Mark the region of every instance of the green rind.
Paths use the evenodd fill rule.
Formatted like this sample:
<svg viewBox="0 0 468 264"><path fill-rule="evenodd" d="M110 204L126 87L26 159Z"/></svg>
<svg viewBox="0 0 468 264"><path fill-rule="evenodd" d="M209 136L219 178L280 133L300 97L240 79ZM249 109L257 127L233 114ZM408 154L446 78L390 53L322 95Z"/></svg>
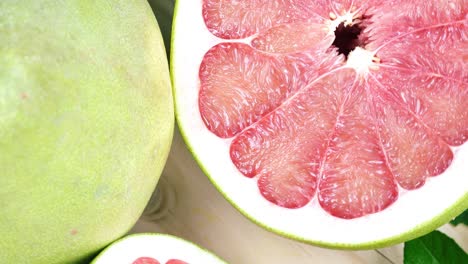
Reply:
<svg viewBox="0 0 468 264"><path fill-rule="evenodd" d="M117 244L129 238L133 237L148 236L163 237L167 237L173 239L178 240L191 245L195 247L206 254L211 256L216 259L221 263L227 263L218 256L212 252L190 241L172 235L159 233L138 233L134 234L128 235L118 240L111 244L98 254L93 260L90 264L96 264L100 257L108 252L112 246Z"/></svg>
<svg viewBox="0 0 468 264"><path fill-rule="evenodd" d="M415 228L404 233L381 240L370 241L365 243L348 244L346 243L332 243L325 241L313 240L298 236L293 235L271 227L259 220L254 218L235 203L222 189L210 175L192 147L191 143L186 135L183 124L180 120L179 113L179 107L177 103L177 88L175 87L173 74L174 70L174 61L172 61L175 51L171 48L170 57L170 68L175 106L175 110L176 121L183 139L184 139L188 149L198 164L201 169L211 182L227 201L243 215L248 219L264 229L282 236L289 239L293 239L304 243L331 249L356 250L376 249L393 245L413 239L426 234L436 229L445 224L468 208L468 192L455 203L440 214L428 221L422 223ZM175 36L174 32L179 1L175 0L174 14L172 28L171 46L173 46Z"/></svg>
<svg viewBox="0 0 468 264"><path fill-rule="evenodd" d="M0 146L0 228L2 237L0 241L0 263L65 263L86 262L103 247L127 233L139 217L150 197L168 156L174 128L173 102L167 60L156 20L146 1L94 1L90 0L46 1L7 1L0 1Z"/></svg>
<svg viewBox="0 0 468 264"><path fill-rule="evenodd" d="M173 6L172 0L148 0L149 3L155 14L159 24L164 40L166 50L169 57L170 51L170 39L172 28Z"/></svg>

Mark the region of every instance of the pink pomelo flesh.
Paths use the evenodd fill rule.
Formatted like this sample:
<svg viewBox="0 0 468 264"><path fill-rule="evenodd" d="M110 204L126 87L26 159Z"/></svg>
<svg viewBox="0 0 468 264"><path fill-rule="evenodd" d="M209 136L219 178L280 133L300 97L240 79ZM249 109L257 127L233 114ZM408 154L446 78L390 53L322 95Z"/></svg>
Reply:
<svg viewBox="0 0 468 264"><path fill-rule="evenodd" d="M157 260L153 258L149 257L140 257L134 261L133 262L132 264L159 264L161 263Z"/></svg>
<svg viewBox="0 0 468 264"><path fill-rule="evenodd" d="M141 257L137 259L131 264L159 264L161 263L157 260L153 258L149 257ZM166 264L187 264L189 263L176 259L171 259L167 261Z"/></svg>
<svg viewBox="0 0 468 264"><path fill-rule="evenodd" d="M381 211L396 201L401 191L421 188L429 177L440 175L450 166L456 147L466 143L468 136L468 88L467 61L468 39L466 28L467 1L463 0L451 1L347 1L277 0L237 1L203 0L203 18L209 31L225 41L214 46L205 54L199 70L200 86L198 102L201 116L207 128L220 138L231 138L230 155L233 163L243 175L256 180L260 193L269 201L281 207L296 208L305 206L316 199L324 210L339 218L351 219ZM347 62L356 47L372 52L375 60L369 70L362 72L348 66ZM350 19L337 24L334 34L329 34L329 27L337 18L350 13Z"/></svg>
<svg viewBox="0 0 468 264"><path fill-rule="evenodd" d="M168 264L188 264L190 263L186 262L176 259L173 259L169 260L165 263Z"/></svg>

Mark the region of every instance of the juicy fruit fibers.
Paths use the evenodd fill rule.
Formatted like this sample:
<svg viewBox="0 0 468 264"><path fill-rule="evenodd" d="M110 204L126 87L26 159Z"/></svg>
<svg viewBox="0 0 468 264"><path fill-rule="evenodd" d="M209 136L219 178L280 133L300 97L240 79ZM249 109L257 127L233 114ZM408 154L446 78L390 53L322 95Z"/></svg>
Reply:
<svg viewBox="0 0 468 264"><path fill-rule="evenodd" d="M8 0L0 2L0 230L0 263L69 263L87 261L100 249L126 233L137 220L155 187L169 151L173 128L173 109L165 48L154 16L146 1L87 1L79 0L57 1L19 1Z"/></svg>

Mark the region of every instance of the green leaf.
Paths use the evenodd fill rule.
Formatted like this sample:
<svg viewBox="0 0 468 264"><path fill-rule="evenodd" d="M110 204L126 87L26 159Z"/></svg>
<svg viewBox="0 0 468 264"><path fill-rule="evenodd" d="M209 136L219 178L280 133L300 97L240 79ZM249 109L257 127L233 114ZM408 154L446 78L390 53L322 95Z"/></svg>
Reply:
<svg viewBox="0 0 468 264"><path fill-rule="evenodd" d="M455 226L461 223L465 225L468 225L468 210L465 210L464 212L451 221L450 222L451 224Z"/></svg>
<svg viewBox="0 0 468 264"><path fill-rule="evenodd" d="M468 263L468 255L453 239L442 233L436 230L426 235L413 240L407 241L404 246L404 264L455 264Z"/></svg>

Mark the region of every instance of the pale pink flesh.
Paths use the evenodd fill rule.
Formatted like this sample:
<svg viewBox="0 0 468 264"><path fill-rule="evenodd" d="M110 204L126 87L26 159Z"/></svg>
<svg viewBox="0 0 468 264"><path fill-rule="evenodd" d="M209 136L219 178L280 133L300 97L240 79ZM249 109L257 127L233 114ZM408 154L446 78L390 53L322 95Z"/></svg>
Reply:
<svg viewBox="0 0 468 264"><path fill-rule="evenodd" d="M299 22L287 24L283 24L270 29L263 34L256 37L252 42L252 47L261 51L273 53L287 53L310 50L317 46L321 46L321 48L328 48L333 42L334 37L327 32L327 28L322 24L307 21L309 22Z"/></svg>
<svg viewBox="0 0 468 264"><path fill-rule="evenodd" d="M157 260L153 258L149 257L139 257L139 258L133 261L132 264L159 264L161 263Z"/></svg>
<svg viewBox="0 0 468 264"><path fill-rule="evenodd" d="M402 9L388 7L385 1L366 1L367 6L360 6L360 1L354 1L354 6L375 15L367 23L362 37L369 40L366 49L376 50L381 61L380 67L365 78L357 77L352 70L338 69L344 65L344 60L329 48L332 40L322 30L324 18L331 12L349 7L352 1L311 1L303 0L237 1L249 9L241 9L224 1L204 0L204 17L210 31L223 38L232 39L254 36L251 44L226 43L213 47L202 61L200 73L200 112L205 123L212 132L221 137L234 137L230 150L231 160L245 176L257 179L259 190L266 199L280 206L291 208L303 207L316 196L323 209L338 217L353 218L380 211L392 204L398 197L398 186L410 190L421 187L429 177L438 175L445 171L454 157L449 145L458 146L466 142L468 135L468 92L467 59L466 6L460 0L453 3L437 1L427 3L396 1ZM302 38L297 36L302 29L307 31ZM323 7L320 12L314 12L315 5ZM224 11L216 13L222 3ZM290 9L281 8L290 2ZM409 13L421 15L409 17ZM279 10L288 10L286 15ZM286 41L289 34L292 42Z"/></svg>
<svg viewBox="0 0 468 264"><path fill-rule="evenodd" d="M220 44L207 53L204 59L205 63L200 67L200 77L204 88L200 92L199 96L200 110L205 123L210 130L218 132L217 135L221 137L232 137L241 131L247 126L257 121L259 117L271 111L288 96L290 87L286 85L286 76L282 72L283 62L271 57L267 57L257 53L249 46L242 44ZM210 67L219 63L221 57L224 60L221 67ZM231 89L225 89L226 85Z"/></svg>
<svg viewBox="0 0 468 264"><path fill-rule="evenodd" d="M149 257L141 257L137 259L131 264L159 264L161 263L157 260L153 258ZM175 259L171 259L167 261L166 260L166 264L190 264L187 262L185 262L181 260Z"/></svg>
<svg viewBox="0 0 468 264"><path fill-rule="evenodd" d="M166 264L188 264L190 263L181 260L175 259L171 259L167 261Z"/></svg>
<svg viewBox="0 0 468 264"><path fill-rule="evenodd" d="M325 13L316 13L315 10L324 10L325 3L319 3L324 1L284 0L232 1L224 1L216 0L214 1L203 1L203 16L209 30L215 35L219 37L229 39L244 38L266 30L276 25L298 21L305 21L311 19L318 21L329 14Z"/></svg>

